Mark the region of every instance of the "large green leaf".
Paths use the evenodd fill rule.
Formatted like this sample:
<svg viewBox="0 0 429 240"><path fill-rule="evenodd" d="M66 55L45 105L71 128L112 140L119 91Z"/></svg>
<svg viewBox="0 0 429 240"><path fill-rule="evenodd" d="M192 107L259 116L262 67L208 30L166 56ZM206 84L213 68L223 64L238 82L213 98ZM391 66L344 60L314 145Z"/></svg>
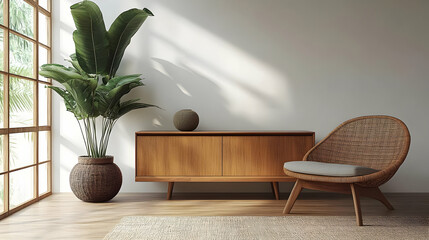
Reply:
<svg viewBox="0 0 429 240"><path fill-rule="evenodd" d="M70 60L65 60L71 63L74 69L78 72L83 76L87 78L89 77L87 73L80 67L82 66L80 66L75 53L70 55Z"/></svg>
<svg viewBox="0 0 429 240"><path fill-rule="evenodd" d="M139 29L148 16L153 16L152 12L145 8L143 10L137 9L131 9L120 14L115 20L111 26L108 32L109 40L109 49L110 53L109 60L109 64L107 71L110 77L114 77L124 54L125 50L130 43L131 39Z"/></svg>
<svg viewBox="0 0 429 240"><path fill-rule="evenodd" d="M121 98L128 93L134 88L143 85L140 81L133 81L135 82L130 82L126 84L118 86L110 90L106 88L97 88L97 97L98 107L102 116L109 118L113 118L117 113L120 101Z"/></svg>
<svg viewBox="0 0 429 240"><path fill-rule="evenodd" d="M111 104L110 100L108 98L108 94L109 90L103 85L99 85L95 91L94 100L94 105L100 115L105 116L106 116Z"/></svg>
<svg viewBox="0 0 429 240"><path fill-rule="evenodd" d="M63 83L69 80L74 79L87 79L74 69L72 68L68 68L62 65L58 64L45 64L41 66L41 71L40 69L39 74L47 78L51 78L59 82L59 83Z"/></svg>
<svg viewBox="0 0 429 240"><path fill-rule="evenodd" d="M61 88L53 86L47 86L47 87L52 89L60 95L64 100L65 106L66 106L66 110L72 112L74 115L78 120L82 119L82 115L78 108L75 100L71 94L67 91Z"/></svg>
<svg viewBox="0 0 429 240"><path fill-rule="evenodd" d="M112 119L118 119L120 117L119 114L122 105L122 107L123 107L128 105L139 101L139 99L132 99L134 100L129 100L122 103L118 102L105 113L105 117Z"/></svg>
<svg viewBox="0 0 429 240"><path fill-rule="evenodd" d="M150 107L157 107L157 106L150 104L134 102L136 101L134 100L130 101L127 101L120 104L119 110L116 116L115 115L115 119L119 118L129 112L133 110Z"/></svg>
<svg viewBox="0 0 429 240"><path fill-rule="evenodd" d="M83 118L90 117L96 117L99 115L97 109L95 108L94 101L95 90L97 87L97 80L93 79L86 80L76 79L72 79L63 83L67 91L72 95Z"/></svg>
<svg viewBox="0 0 429 240"><path fill-rule="evenodd" d="M131 82L126 84L113 88L115 89L110 90L108 94L108 99L110 99L111 103L116 104L122 97L128 93L134 88L143 85L143 83L139 82Z"/></svg>
<svg viewBox="0 0 429 240"><path fill-rule="evenodd" d="M109 93L114 89L123 85L130 83L135 83L140 86L144 84L140 83L141 80L140 74L136 74L132 75L121 76L115 77L109 80L106 85L99 85L96 90L95 99L95 103L98 110L101 115L106 116L110 115L113 110L112 110L115 106L119 104L119 99L123 97L116 94Z"/></svg>
<svg viewBox="0 0 429 240"><path fill-rule="evenodd" d="M140 76L142 75L140 74L131 74L133 75L129 75L119 76L115 77L109 80L105 86L108 90L110 90L116 87L132 82L140 82L141 80Z"/></svg>
<svg viewBox="0 0 429 240"><path fill-rule="evenodd" d="M85 1L78 3L71 6L71 11L77 30L74 31L73 35L73 39L75 43L77 61L84 71L90 74L105 74L109 59L109 52L108 45L109 47L108 35L105 26L102 14L98 6L94 2L88 1Z"/></svg>

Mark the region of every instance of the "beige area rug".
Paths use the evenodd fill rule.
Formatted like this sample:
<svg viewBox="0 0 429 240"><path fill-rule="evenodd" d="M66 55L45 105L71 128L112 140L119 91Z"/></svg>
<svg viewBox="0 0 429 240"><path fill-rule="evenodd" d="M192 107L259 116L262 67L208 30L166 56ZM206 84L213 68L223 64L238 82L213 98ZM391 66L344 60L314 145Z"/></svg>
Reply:
<svg viewBox="0 0 429 240"><path fill-rule="evenodd" d="M164 239L184 240L205 239L232 239L236 240L259 239L263 240L274 239L371 239L429 239L429 217L369 216L364 216L364 224L367 226L357 227L354 216L282 216L278 217L256 216L188 216L184 217L162 216L131 216L122 218L112 231L105 236L104 240L116 240L145 239L155 240Z"/></svg>

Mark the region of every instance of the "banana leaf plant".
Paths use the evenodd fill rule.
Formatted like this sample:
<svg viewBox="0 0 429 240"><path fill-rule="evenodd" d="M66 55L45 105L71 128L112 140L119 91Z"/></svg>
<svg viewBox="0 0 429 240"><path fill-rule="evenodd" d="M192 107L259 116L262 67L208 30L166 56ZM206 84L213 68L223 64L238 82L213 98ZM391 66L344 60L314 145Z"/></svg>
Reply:
<svg viewBox="0 0 429 240"><path fill-rule="evenodd" d="M95 158L105 157L110 135L113 127L118 119L125 114L136 109L151 107L157 106L139 102L139 99L125 101L121 98L135 88L143 85L139 74L115 76L125 51L131 40L148 16L154 16L149 9L131 9L120 14L112 24L109 30L106 30L102 14L98 6L93 1L83 1L71 6L71 13L73 17L76 29L73 33L73 38L75 45L76 53L71 55L68 62L72 65L68 67L58 64L42 64L39 74L45 77L53 79L63 87L48 86L63 98L67 110L73 113L79 124L88 156ZM97 135L97 129L101 130L101 135Z"/></svg>

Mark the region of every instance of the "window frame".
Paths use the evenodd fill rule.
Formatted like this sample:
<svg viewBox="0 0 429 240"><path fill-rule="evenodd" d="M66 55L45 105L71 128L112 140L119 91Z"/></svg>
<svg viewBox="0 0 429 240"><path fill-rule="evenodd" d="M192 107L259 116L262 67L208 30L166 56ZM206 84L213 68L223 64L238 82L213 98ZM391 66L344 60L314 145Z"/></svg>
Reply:
<svg viewBox="0 0 429 240"><path fill-rule="evenodd" d="M29 37L12 29L9 28L10 14L10 0L3 0L3 9L0 9L3 13L3 23L0 23L0 27L3 31L4 36L3 41L3 51L4 49L3 64L4 68L0 72L3 77L3 117L4 121L3 126L0 126L0 136L3 136L3 153L4 165L3 171L0 171L0 178L3 178L4 194L4 209L0 209L0 220L52 194L52 94L52 90L47 88L46 95L47 125L39 126L39 96L39 86L53 85L51 79L41 80L39 74L39 48L42 47L47 50L47 63L52 63L52 16L51 12L52 6L52 0L47 0L48 10L39 5L39 0L21 0L33 7L34 38ZM10 102L9 95L11 78L16 78L32 82L33 86L33 126L25 127L10 127L10 110L9 106ZM33 77L28 77L10 73L10 33L33 43ZM10 169L10 165L9 139L11 134L16 134L18 133L33 133L34 154L34 159L32 164L23 166L15 169ZM33 167L33 196L30 200L26 201L11 209L10 206L10 174L22 170L28 169ZM48 18L47 23L47 44L39 42L39 13ZM47 192L39 194L39 166L45 164L47 167ZM39 159L39 136L41 132L47 132L47 155L47 159Z"/></svg>

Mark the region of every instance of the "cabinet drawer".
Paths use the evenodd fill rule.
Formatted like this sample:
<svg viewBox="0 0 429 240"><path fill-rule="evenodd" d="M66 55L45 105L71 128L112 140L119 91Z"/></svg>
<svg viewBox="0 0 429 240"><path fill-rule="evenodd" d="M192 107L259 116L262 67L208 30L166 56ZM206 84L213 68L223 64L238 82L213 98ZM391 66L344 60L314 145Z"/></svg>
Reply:
<svg viewBox="0 0 429 240"><path fill-rule="evenodd" d="M222 176L222 136L136 136L136 176Z"/></svg>
<svg viewBox="0 0 429 240"><path fill-rule="evenodd" d="M284 176L283 165L285 161L296 161L301 160L305 154L313 145L313 136L225 136L223 139L223 176Z"/></svg>

